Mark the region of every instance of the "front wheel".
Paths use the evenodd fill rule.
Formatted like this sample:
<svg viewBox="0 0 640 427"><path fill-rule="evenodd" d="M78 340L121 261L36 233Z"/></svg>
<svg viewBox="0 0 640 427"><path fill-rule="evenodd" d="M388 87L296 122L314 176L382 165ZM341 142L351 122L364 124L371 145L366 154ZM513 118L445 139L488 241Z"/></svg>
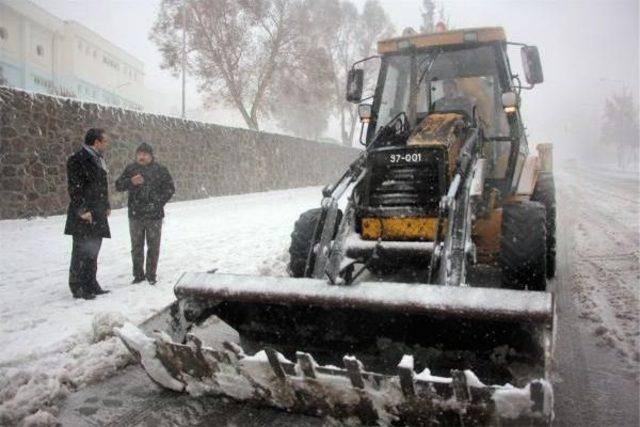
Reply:
<svg viewBox="0 0 640 427"><path fill-rule="evenodd" d="M546 290L546 212L545 208L540 202L524 201L518 203L508 204L503 207L503 215L501 245L499 260L502 273L503 286L514 289L525 289L541 291Z"/></svg>
<svg viewBox="0 0 640 427"><path fill-rule="evenodd" d="M547 278L553 278L555 274L556 262L556 203L554 178L552 172L541 172L538 177L534 191L530 200L541 203L545 206L546 212L546 227L547 261L546 268Z"/></svg>
<svg viewBox="0 0 640 427"><path fill-rule="evenodd" d="M291 242L289 250L290 258L288 268L289 276L299 278L305 276L306 265L309 254L312 248L316 228L320 220L322 213L322 208L315 208L302 213L294 225L294 229L291 235ZM336 224L334 234L334 238L337 233L342 217L342 212L338 211L336 219Z"/></svg>

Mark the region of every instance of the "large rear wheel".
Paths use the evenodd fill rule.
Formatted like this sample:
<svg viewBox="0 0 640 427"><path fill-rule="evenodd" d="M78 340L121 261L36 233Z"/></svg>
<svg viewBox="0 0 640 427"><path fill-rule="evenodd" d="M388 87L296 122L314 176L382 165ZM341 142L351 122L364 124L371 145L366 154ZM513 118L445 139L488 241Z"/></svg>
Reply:
<svg viewBox="0 0 640 427"><path fill-rule="evenodd" d="M545 290L546 286L546 221L545 208L540 202L524 201L518 203L508 204L503 207L503 221L502 226L501 249L499 257L499 263L501 268L503 286L514 289Z"/></svg>
<svg viewBox="0 0 640 427"><path fill-rule="evenodd" d="M545 206L546 212L546 239L547 251L546 255L547 259L546 270L547 278L553 278L555 274L556 260L556 203L554 178L552 172L541 172L538 177L534 191L531 200L541 203Z"/></svg>

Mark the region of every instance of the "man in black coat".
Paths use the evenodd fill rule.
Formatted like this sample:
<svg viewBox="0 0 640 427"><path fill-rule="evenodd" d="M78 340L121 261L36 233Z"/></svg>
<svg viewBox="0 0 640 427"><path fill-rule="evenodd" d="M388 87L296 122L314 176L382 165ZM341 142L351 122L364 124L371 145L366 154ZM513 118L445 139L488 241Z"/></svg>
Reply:
<svg viewBox="0 0 640 427"><path fill-rule="evenodd" d="M83 147L68 159L67 164L68 191L70 199L64 233L73 236L73 241L69 280L69 285L74 298L93 299L98 295L110 292L102 289L96 280L97 266L97 259L103 238L110 238L110 231L107 218L110 214L110 206L108 192L107 166L103 156L108 147L109 141L103 129L90 129L86 134Z"/></svg>
<svg viewBox="0 0 640 427"><path fill-rule="evenodd" d="M116 191L128 191L128 211L131 241L131 250L133 266L133 283L139 283L146 279L152 285L156 283L156 273L159 256L162 224L162 220L164 216L164 206L170 199L174 193L175 189L172 178L166 167L154 161L153 148L148 143L143 143L136 149L136 161L128 165L116 182ZM147 254L145 267L144 251L145 239L147 246Z"/></svg>

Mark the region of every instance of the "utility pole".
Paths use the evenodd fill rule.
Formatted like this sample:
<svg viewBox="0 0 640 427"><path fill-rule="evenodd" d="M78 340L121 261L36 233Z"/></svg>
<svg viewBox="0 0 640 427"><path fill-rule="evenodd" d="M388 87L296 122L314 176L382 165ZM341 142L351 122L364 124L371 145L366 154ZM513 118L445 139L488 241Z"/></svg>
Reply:
<svg viewBox="0 0 640 427"><path fill-rule="evenodd" d="M186 14L187 0L183 0L182 21L183 34L182 35L182 113L181 115L182 119L186 119Z"/></svg>

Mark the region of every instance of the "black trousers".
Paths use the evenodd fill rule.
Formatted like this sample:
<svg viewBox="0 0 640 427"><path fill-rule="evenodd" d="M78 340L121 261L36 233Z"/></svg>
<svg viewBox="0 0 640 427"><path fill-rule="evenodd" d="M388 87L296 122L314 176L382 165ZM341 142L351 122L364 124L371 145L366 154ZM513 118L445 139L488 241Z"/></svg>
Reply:
<svg viewBox="0 0 640 427"><path fill-rule="evenodd" d="M130 218L129 223L131 242L131 251L133 267L133 275L135 279L140 280L145 279L155 281L160 249L162 223L162 219L138 219ZM145 269L145 258L144 253L145 239L147 244L146 263Z"/></svg>
<svg viewBox="0 0 640 427"><path fill-rule="evenodd" d="M69 273L69 284L71 291L74 296L82 296L88 294L94 293L101 288L96 280L97 266L97 260L102 241L102 237L73 236L73 241L71 261Z"/></svg>

